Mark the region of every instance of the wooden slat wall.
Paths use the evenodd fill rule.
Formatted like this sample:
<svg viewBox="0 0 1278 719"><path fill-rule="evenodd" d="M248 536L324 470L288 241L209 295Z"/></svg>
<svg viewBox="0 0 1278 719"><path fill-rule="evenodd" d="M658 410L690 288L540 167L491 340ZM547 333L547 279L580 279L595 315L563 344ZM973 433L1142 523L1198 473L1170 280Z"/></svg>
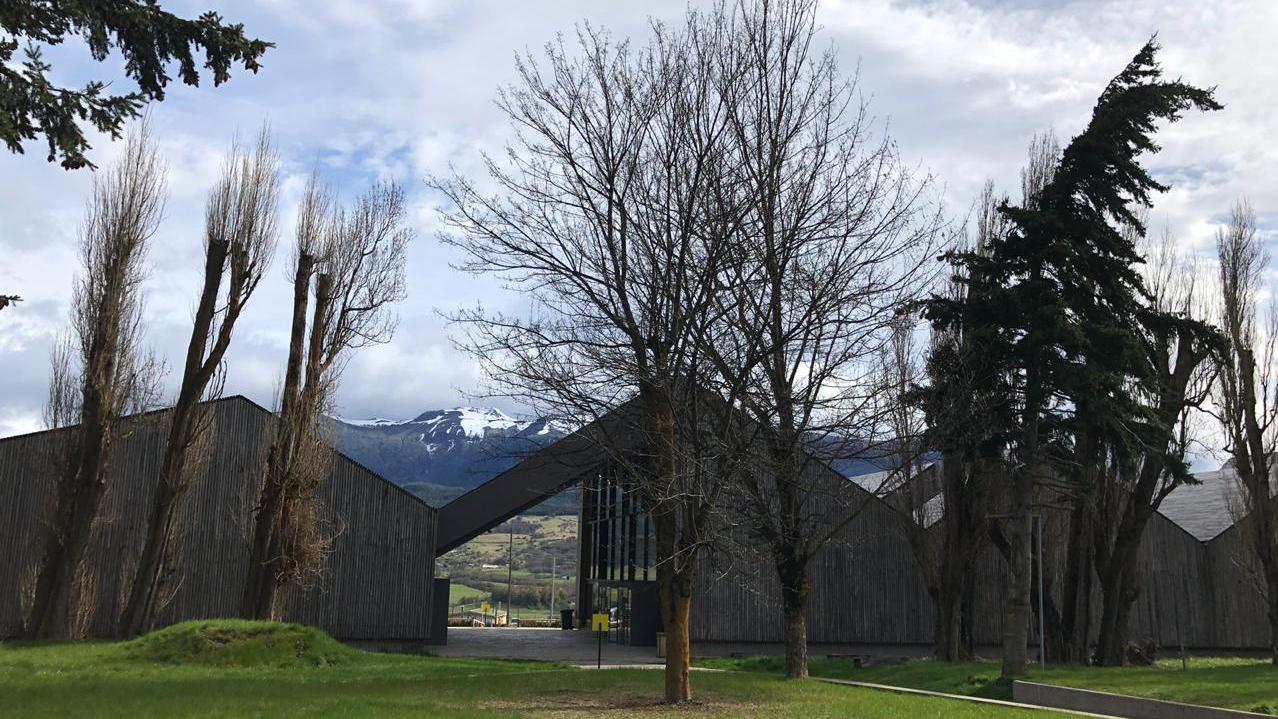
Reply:
<svg viewBox="0 0 1278 719"><path fill-rule="evenodd" d="M339 453L320 491L325 523L336 536L326 570L314 589L289 595L285 619L321 627L338 638L419 640L429 637L436 523L435 510ZM256 499L252 486L261 463L263 432L273 419L269 412L239 396L207 405L216 413L216 436L204 478L194 487L186 510L181 583L158 623L167 624L188 619L237 616L247 568L251 508ZM143 521L150 507L163 446L166 412L128 419L114 456L108 488L84 572L94 591L89 629L94 636L109 636L142 542ZM49 459L61 433L47 432L0 441L0 628L0 636L12 636L20 630L23 608L21 600L39 556L43 519L53 486Z"/></svg>
<svg viewBox="0 0 1278 719"><path fill-rule="evenodd" d="M1252 550L1244 543L1239 525L1234 525L1206 543L1207 569L1205 583L1212 590L1215 601L1212 611L1213 626L1216 632L1215 639L1223 646L1236 646L1254 648L1269 648L1270 634L1266 603L1262 591L1263 582Z"/></svg>
<svg viewBox="0 0 1278 719"><path fill-rule="evenodd" d="M1128 635L1134 642L1154 638L1162 647L1177 647L1183 641L1190 648L1249 649L1267 647L1268 630L1263 599L1244 565L1246 555L1238 550L1237 527L1208 543L1202 543L1162 515L1155 515L1147 530L1139 558L1143 590L1132 609ZM931 643L934 632L932 607L915 556L907 541L902 515L875 499L814 562L807 628L811 642L880 644ZM766 554L756 548L749 551L729 551L702 563L694 589L692 630L695 641L780 642L783 638L783 618L776 572ZM1001 556L990 546L978 560L974 637L978 644L992 645L1001 642L1002 598L1005 569ZM1049 576L1062 576L1063 552L1049 541L1046 550ZM1092 598L1094 633L1098 625L1102 598L1097 588Z"/></svg>
<svg viewBox="0 0 1278 719"><path fill-rule="evenodd" d="M867 494L864 510L813 560L808 617L809 641L833 643L928 643L933 635L931 602L903 527L904 516ZM783 640L783 617L776 572L763 550L725 552L734 562L728 565L724 557L704 561L696 580L692 611L692 629L694 641L774 642Z"/></svg>

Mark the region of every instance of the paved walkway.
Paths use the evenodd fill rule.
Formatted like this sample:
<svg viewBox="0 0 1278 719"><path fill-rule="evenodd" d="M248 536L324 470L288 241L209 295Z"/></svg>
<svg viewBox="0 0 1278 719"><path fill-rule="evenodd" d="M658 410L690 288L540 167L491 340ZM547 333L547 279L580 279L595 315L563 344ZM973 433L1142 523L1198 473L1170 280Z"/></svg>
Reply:
<svg viewBox="0 0 1278 719"><path fill-rule="evenodd" d="M449 627L447 645L430 647L431 654L446 657L487 658L557 661L576 665L589 663L593 665L597 657L597 641L594 634L588 631L566 631L554 628L489 628ZM633 647L615 644L605 640L602 649L603 662L607 664L655 664L663 661L656 657L654 647Z"/></svg>
<svg viewBox="0 0 1278 719"><path fill-rule="evenodd" d="M549 628L489 628L449 627L447 645L430 647L431 653L446 657L490 658L556 661L577 665L594 664L596 660L597 640L593 633L581 630L571 631ZM813 657L828 654L868 654L872 661L892 661L927 655L931 647L845 645L811 645L808 650ZM717 657L767 655L782 655L783 648L781 644L747 643L694 643L692 651L693 657ZM606 664L621 665L661 664L662 660L656 657L655 647L632 647L604 641L602 661Z"/></svg>

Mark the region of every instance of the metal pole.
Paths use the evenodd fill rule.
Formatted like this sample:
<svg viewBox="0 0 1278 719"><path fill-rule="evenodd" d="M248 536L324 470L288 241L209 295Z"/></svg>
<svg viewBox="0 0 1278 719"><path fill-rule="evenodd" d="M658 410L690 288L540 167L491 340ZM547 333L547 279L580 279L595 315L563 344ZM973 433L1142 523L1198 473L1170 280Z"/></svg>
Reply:
<svg viewBox="0 0 1278 719"><path fill-rule="evenodd" d="M1179 645L1182 668L1183 672L1188 670L1188 662L1185 645L1181 613L1181 594L1177 592L1173 591L1173 595L1175 599L1176 626L1177 640ZM1186 598L1188 595L1187 586L1185 586L1185 578L1182 576L1182 590Z"/></svg>
<svg viewBox="0 0 1278 719"><path fill-rule="evenodd" d="M508 563L508 584L507 607L507 628L511 627L511 623L513 604L513 519L510 527L509 536Z"/></svg>
<svg viewBox="0 0 1278 719"><path fill-rule="evenodd" d="M556 604L555 600L556 558L553 554L552 557L552 571L550 581L550 612L548 618L549 620L553 621Z"/></svg>
<svg viewBox="0 0 1278 719"><path fill-rule="evenodd" d="M1042 515L1036 515L1037 525L1038 580L1039 628L1039 647L1040 669L1046 669L1045 650L1044 590L1044 567L1042 542L1043 524L1043 519Z"/></svg>

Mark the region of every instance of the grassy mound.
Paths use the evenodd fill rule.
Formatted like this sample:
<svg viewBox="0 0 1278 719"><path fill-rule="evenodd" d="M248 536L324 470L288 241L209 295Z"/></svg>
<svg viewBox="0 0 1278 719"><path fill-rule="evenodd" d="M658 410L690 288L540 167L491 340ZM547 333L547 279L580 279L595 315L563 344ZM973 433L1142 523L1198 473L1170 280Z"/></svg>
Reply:
<svg viewBox="0 0 1278 719"><path fill-rule="evenodd" d="M358 652L338 642L321 630L301 625L261 621L235 620L197 620L180 623L152 632L125 644L125 651L129 657L137 660L169 664L188 664L223 667L287 666L322 666L340 663L353 657Z"/></svg>

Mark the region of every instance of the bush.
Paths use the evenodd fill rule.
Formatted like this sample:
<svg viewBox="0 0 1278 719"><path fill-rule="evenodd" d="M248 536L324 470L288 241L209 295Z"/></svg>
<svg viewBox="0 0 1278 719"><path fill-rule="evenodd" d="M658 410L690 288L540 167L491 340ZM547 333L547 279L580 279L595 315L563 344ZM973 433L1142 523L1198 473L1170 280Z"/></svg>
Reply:
<svg viewBox="0 0 1278 719"><path fill-rule="evenodd" d="M169 664L190 664L225 667L283 666L320 666L338 664L354 656L356 651L338 642L321 630L301 625L274 622L239 620L198 620L180 623L145 635L125 644L126 655L137 660Z"/></svg>

